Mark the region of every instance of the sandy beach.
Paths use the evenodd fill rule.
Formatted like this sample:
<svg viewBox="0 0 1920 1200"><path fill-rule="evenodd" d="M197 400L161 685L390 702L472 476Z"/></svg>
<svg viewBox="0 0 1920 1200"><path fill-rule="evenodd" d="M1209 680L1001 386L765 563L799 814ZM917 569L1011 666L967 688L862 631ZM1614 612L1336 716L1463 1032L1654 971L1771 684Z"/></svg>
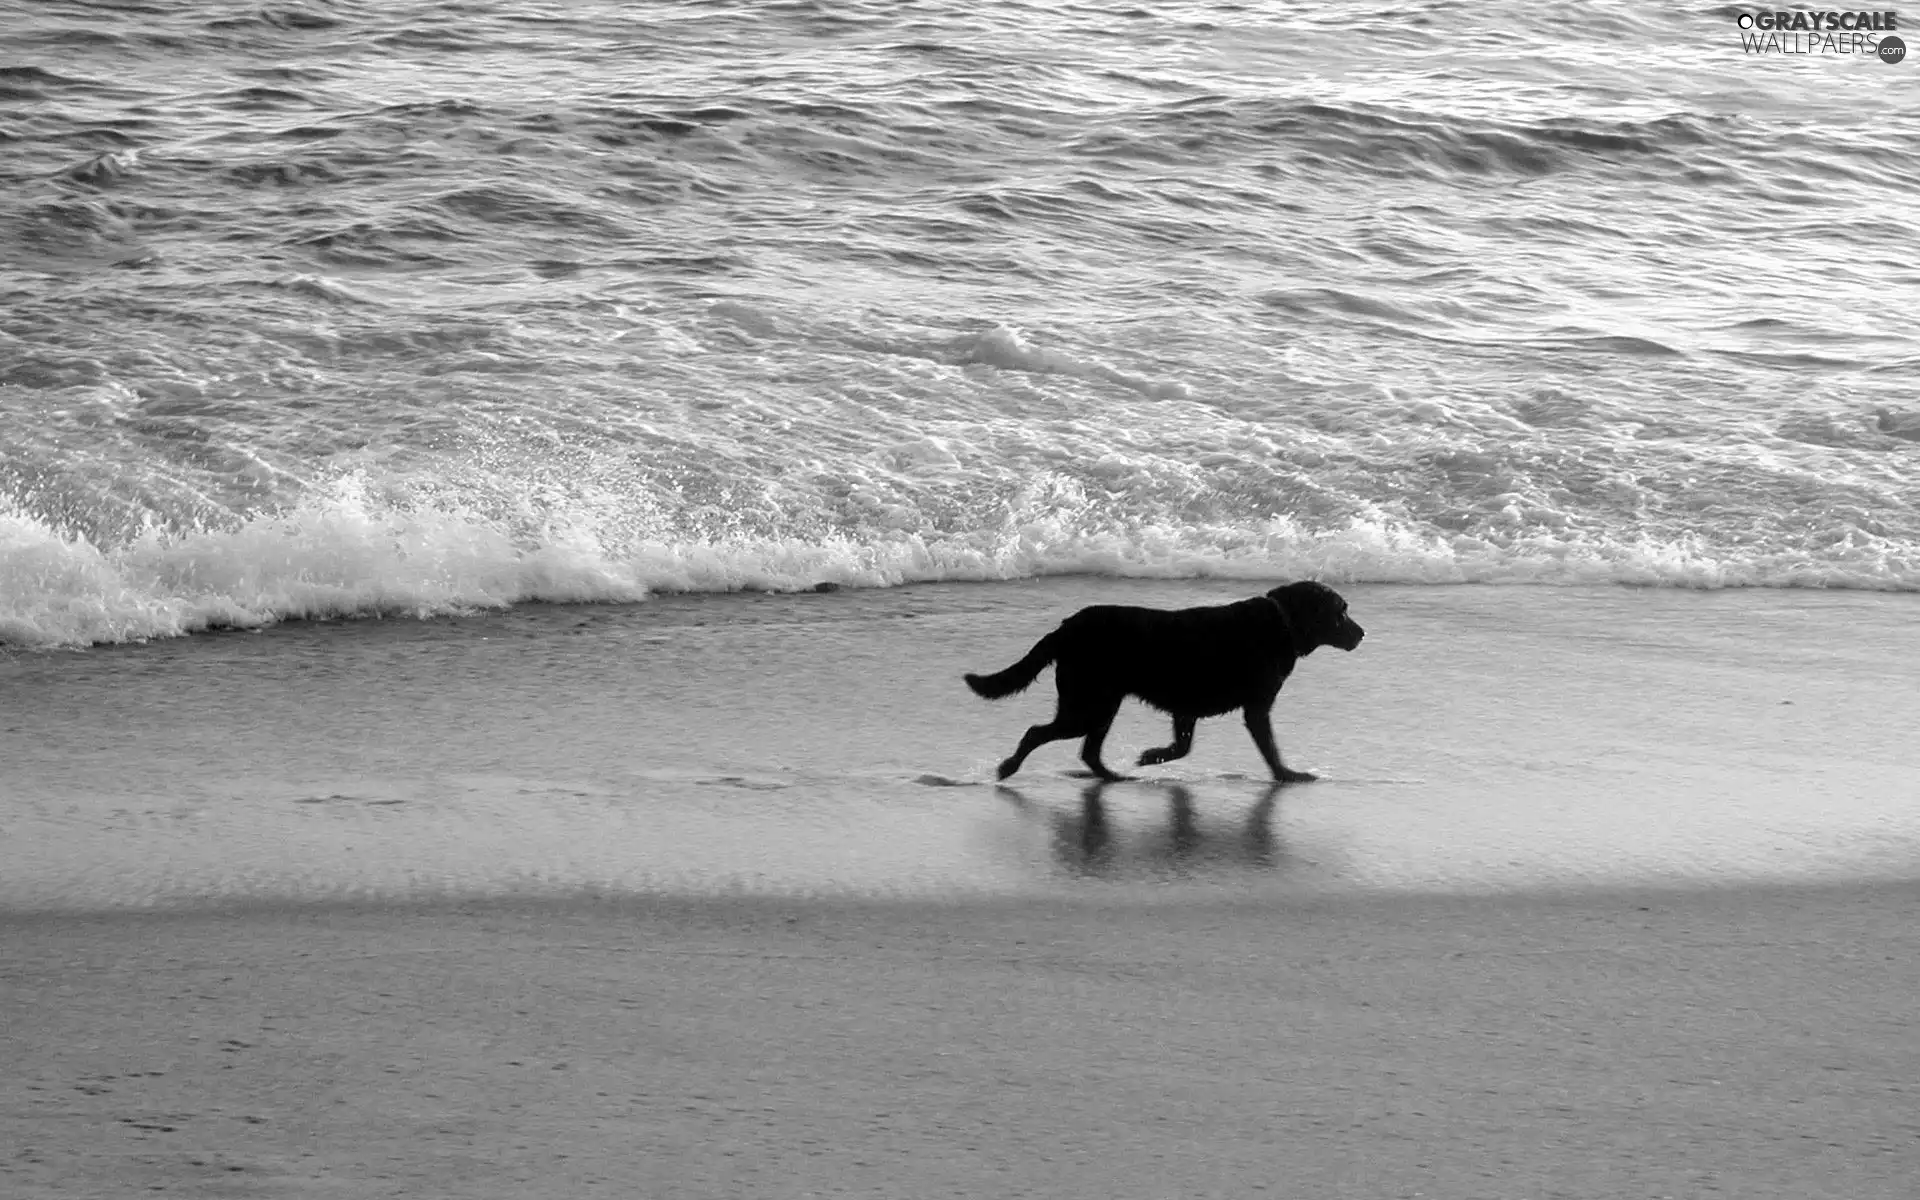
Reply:
<svg viewBox="0 0 1920 1200"><path fill-rule="evenodd" d="M1486 1197L1907 1197L1920 1170L1918 886L1906 885L1490 897L1306 897L1275 903L1124 904L1060 900L957 904L704 899L444 907L310 907L171 914L13 915L0 922L6 1065L0 1090L0 1192L19 1199L145 1195L495 1197L611 1196Z"/></svg>
<svg viewBox="0 0 1920 1200"><path fill-rule="evenodd" d="M1247 740L1212 725L1184 770L1087 793L1064 751L997 789L982 774L1043 698L1000 706L959 702L959 670L1009 659L1049 614L1102 594L1172 600L1184 585L1065 582L542 609L448 621L309 626L6 664L0 871L0 1198L86 1197L997 1197L1523 1200L1649 1197L1909 1198L1920 1172L1920 957L1910 743L1877 731L1912 706L1904 597L1352 588L1379 634L1362 653L1312 664L1283 699L1287 743L1330 778L1262 801ZM1128 714L1122 751L1164 734L1151 713Z"/></svg>
<svg viewBox="0 0 1920 1200"><path fill-rule="evenodd" d="M1719 6L959 3L0 3L0 1199L469 1200L1414 1198L1425 1200L1916 1200L1920 1184L1920 392L1919 211L1919 92L1891 13L1784 15ZM1365 632L1297 662L1270 714L1294 787L1238 715L1209 717L1174 761L1169 714L1127 701L1102 752L1132 779L1092 785L1070 740L997 770L1053 709L1067 662L992 702L962 679L1003 670L1088 605L1227 605L1301 579L1336 588ZM1187 643L1196 672L1230 662L1222 646ZM1183 661L1122 638L1115 657Z"/></svg>

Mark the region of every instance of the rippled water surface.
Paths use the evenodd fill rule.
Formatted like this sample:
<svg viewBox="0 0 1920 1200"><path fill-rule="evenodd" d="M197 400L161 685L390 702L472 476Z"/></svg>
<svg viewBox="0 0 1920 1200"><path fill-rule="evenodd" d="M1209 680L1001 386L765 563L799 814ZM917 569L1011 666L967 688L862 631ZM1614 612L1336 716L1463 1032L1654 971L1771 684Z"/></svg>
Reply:
<svg viewBox="0 0 1920 1200"><path fill-rule="evenodd" d="M1920 588L1920 200L1920 67L1855 56L1744 55L1731 8L1627 9L1426 3L1385 13L1372 6L780 3L295 5L0 3L0 642L81 645L313 614L435 611L524 600L635 598L651 590L860 585L1057 572Z"/></svg>

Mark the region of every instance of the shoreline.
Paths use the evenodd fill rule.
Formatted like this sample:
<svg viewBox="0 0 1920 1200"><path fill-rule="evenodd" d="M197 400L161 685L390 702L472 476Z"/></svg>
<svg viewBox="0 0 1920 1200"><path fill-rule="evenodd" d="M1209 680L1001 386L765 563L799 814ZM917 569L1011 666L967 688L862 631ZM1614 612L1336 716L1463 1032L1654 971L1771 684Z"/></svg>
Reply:
<svg viewBox="0 0 1920 1200"><path fill-rule="evenodd" d="M1396 910L1404 908L1447 911L1482 907L1546 910L1561 906L1633 905L1664 901L1687 905L1795 897L1875 897L1912 892L1920 900L1920 877L1891 872L1844 877L1819 876L1802 879L1698 876L1668 881L1573 880L1559 885L1460 887L1389 887L1247 891L1226 884L1211 886L1171 877L1161 882L1132 881L1032 891L889 895L858 892L682 891L474 892L470 894L294 897L274 894L228 896L136 906L112 904L49 907L0 905L0 928L69 922L205 920L315 922L334 919L413 920L548 916L558 919L694 917L702 913L731 914L745 921L802 909L815 916L913 918L1029 919L1041 911L1068 919L1089 913L1266 912L1282 909Z"/></svg>
<svg viewBox="0 0 1920 1200"><path fill-rule="evenodd" d="M1091 795L1068 745L1048 747L1002 787L992 773L1022 729L1049 710L1048 684L996 706L967 693L960 675L1013 661L1065 612L1123 594L1105 583L1053 581L1028 587L954 588L507 614L465 621L343 626L72 657L57 664L0 663L0 702L17 701L0 737L0 904L74 909L273 894L299 899L500 893L1044 894L1087 882L1184 880L1251 891L1529 889L1575 883L1920 876L1920 818L1904 798L1920 758L1885 722L1920 705L1905 605L1876 597L1355 588L1350 599L1373 633L1359 653L1315 658L1290 679L1275 712L1281 747L1323 781L1284 792L1263 816L1265 767L1236 720L1203 723L1193 756ZM1129 703L1113 730L1115 762L1166 740L1164 717ZM1169 606L1242 594L1240 587L1129 585L1129 599Z"/></svg>

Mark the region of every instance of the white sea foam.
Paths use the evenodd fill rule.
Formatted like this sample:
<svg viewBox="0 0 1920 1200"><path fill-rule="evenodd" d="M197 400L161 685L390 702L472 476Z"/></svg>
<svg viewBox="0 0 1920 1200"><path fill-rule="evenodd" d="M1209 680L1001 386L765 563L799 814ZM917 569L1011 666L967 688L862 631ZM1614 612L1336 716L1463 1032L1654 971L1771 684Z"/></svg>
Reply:
<svg viewBox="0 0 1920 1200"><path fill-rule="evenodd" d="M235 528L178 534L149 531L121 547L105 550L76 535L61 533L30 517L0 511L0 640L24 645L69 646L173 636L220 627L252 628L282 620L386 614L430 615L539 599L564 602L630 600L645 594L624 571L604 562L590 545L559 532L540 544L518 544L496 523L434 508L398 509L373 502L351 480L286 513L255 518Z"/></svg>
<svg viewBox="0 0 1920 1200"><path fill-rule="evenodd" d="M1248 525L1145 520L1115 525L1074 507L1032 506L996 527L963 533L899 529L805 537L736 533L697 538L621 535L592 512L551 516L525 528L470 509L384 501L357 475L343 478L297 507L226 528L183 533L146 532L119 547L103 548L17 512L0 514L0 641L37 648L134 641L219 628L250 628L290 619L449 614L534 601L576 603L637 601L654 592L798 591L826 583L857 588L937 581L985 581L1069 573L1130 577L1319 578L1335 582L1609 584L1706 588L1766 586L1920 590L1920 563L1888 546L1863 545L1821 558L1779 552L1738 556L1695 542L1595 538L1547 528L1504 540L1417 532L1380 517L1353 519L1343 527L1315 530L1283 516Z"/></svg>

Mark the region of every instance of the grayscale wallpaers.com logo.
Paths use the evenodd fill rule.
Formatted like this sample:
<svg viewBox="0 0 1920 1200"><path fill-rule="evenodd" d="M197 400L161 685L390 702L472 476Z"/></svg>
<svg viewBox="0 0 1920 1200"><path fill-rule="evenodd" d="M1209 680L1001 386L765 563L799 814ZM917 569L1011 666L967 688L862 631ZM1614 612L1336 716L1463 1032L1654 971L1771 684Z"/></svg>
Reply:
<svg viewBox="0 0 1920 1200"><path fill-rule="evenodd" d="M1840 12L1836 11L1774 10L1739 14L1736 20L1746 54L1814 55L1869 55L1891 65L1905 58L1905 44L1893 31L1897 29L1897 13L1891 10Z"/></svg>

